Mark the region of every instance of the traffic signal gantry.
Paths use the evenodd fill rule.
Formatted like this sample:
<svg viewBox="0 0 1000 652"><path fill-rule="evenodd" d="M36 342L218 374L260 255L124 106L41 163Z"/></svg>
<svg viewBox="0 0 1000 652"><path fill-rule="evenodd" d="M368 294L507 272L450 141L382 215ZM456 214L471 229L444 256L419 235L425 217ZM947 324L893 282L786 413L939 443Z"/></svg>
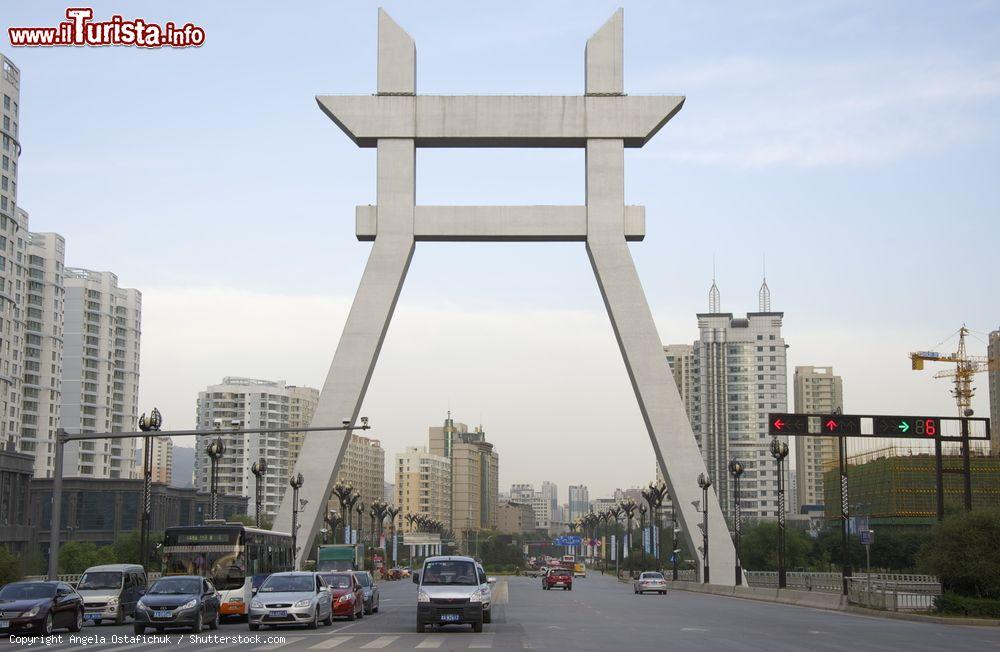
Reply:
<svg viewBox="0 0 1000 652"><path fill-rule="evenodd" d="M847 578L852 574L848 547L849 525L849 512L846 441L850 438L864 439L887 438L934 441L936 468L937 518L942 520L944 513L943 473L955 473L963 476L964 508L970 511L972 507L970 445L971 441L990 441L990 420L986 418L933 416L861 415L802 413L769 413L769 433L773 436L808 437L838 437L838 450L841 500L841 518L843 549L842 573L843 577L843 592L847 593ZM961 444L962 468L944 468L942 450L945 443ZM959 422L959 434L945 433L942 423ZM983 427L973 432L970 426L974 423L982 423Z"/></svg>

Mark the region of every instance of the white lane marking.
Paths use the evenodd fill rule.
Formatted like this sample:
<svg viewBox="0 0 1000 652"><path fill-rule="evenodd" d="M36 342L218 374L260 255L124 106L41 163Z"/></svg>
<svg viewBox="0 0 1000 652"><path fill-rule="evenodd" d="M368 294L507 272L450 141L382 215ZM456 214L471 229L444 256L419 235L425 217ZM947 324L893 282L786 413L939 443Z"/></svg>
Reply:
<svg viewBox="0 0 1000 652"><path fill-rule="evenodd" d="M338 646L354 638L353 634L344 636L333 636L327 639L309 647L309 649L330 649Z"/></svg>
<svg viewBox="0 0 1000 652"><path fill-rule="evenodd" d="M443 636L432 636L426 638L420 643L415 646L415 648L421 648L419 649L430 648L439 648L443 643L445 639Z"/></svg>
<svg viewBox="0 0 1000 652"><path fill-rule="evenodd" d="M705 628L689 627L685 627L680 629L680 631L685 632L685 631L692 632L708 632L709 630Z"/></svg>
<svg viewBox="0 0 1000 652"><path fill-rule="evenodd" d="M289 638L285 638L284 642L277 642L257 647L252 649L259 650L271 650L287 646L297 642L302 641L305 637L293 637Z"/></svg>
<svg viewBox="0 0 1000 652"><path fill-rule="evenodd" d="M360 647L364 649L372 649L385 648L399 638L399 636L380 636L380 637Z"/></svg>
<svg viewBox="0 0 1000 652"><path fill-rule="evenodd" d="M471 649L485 649L492 648L493 642L493 634L482 635L483 639L472 642L468 647Z"/></svg>

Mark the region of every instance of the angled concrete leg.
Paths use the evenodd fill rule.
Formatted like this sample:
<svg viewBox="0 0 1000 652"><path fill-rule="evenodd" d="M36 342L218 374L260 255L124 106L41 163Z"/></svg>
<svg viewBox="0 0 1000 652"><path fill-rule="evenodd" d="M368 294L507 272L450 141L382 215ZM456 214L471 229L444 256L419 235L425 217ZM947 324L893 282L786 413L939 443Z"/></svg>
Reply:
<svg viewBox="0 0 1000 652"><path fill-rule="evenodd" d="M414 173L414 148L412 140L381 140L378 147L378 220L379 230L314 414L312 426L339 425L345 418L354 423L357 418L414 251L413 223ZM348 441L349 431L307 433L294 470L306 479L299 496L307 501L299 516L300 529L297 541L299 566L307 558L312 541L322 526L323 518ZM292 524L291 491L286 491L274 524L275 531L290 532Z"/></svg>
<svg viewBox="0 0 1000 652"><path fill-rule="evenodd" d="M656 327L622 230L624 205L622 140L588 140L587 157L588 253L659 465L675 499L683 536L701 564L701 555L696 551L702 543L698 525L702 517L691 503L702 500L702 492L697 483L698 473L707 471L664 355ZM709 560L714 584L734 584L735 550L713 489L709 494Z"/></svg>

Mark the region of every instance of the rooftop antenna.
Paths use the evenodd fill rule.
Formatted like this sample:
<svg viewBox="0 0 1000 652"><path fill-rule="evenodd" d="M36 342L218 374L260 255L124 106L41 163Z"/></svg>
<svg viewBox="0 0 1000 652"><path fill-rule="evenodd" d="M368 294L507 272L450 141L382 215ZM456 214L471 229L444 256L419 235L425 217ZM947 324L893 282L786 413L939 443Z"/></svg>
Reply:
<svg viewBox="0 0 1000 652"><path fill-rule="evenodd" d="M721 302L720 293L716 283L716 265L715 256L713 253L713 266L712 285L709 294L709 313L719 313L721 309Z"/></svg>
<svg viewBox="0 0 1000 652"><path fill-rule="evenodd" d="M766 281L766 254L764 254L762 267L763 275L763 281L759 293L759 312L771 312L771 304L770 291Z"/></svg>

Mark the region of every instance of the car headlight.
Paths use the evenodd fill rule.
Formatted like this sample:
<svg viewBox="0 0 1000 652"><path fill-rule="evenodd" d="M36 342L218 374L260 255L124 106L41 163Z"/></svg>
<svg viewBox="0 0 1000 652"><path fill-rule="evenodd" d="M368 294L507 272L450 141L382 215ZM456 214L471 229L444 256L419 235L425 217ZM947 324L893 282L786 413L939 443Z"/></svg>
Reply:
<svg viewBox="0 0 1000 652"><path fill-rule="evenodd" d="M42 605L36 605L28 611L23 613L21 617L30 618L36 616L40 611Z"/></svg>
<svg viewBox="0 0 1000 652"><path fill-rule="evenodd" d="M181 610L186 609L193 608L197 606L197 600L193 599L192 599L180 607Z"/></svg>
<svg viewBox="0 0 1000 652"><path fill-rule="evenodd" d="M294 604L294 607L308 607L312 605L312 600L310 599L304 599L299 601Z"/></svg>
<svg viewBox="0 0 1000 652"><path fill-rule="evenodd" d="M425 603L430 602L430 598L428 594L423 591L419 591L417 598L418 603Z"/></svg>
<svg viewBox="0 0 1000 652"><path fill-rule="evenodd" d="M139 610L145 611L149 609L148 608L142 600L141 600L137 602L136 608Z"/></svg>
<svg viewBox="0 0 1000 652"><path fill-rule="evenodd" d="M341 596L337 601L338 604L345 603L353 600L354 598L353 593L349 593Z"/></svg>
<svg viewBox="0 0 1000 652"><path fill-rule="evenodd" d="M107 605L110 606L114 606L118 604L119 600L117 597L113 597L108 600Z"/></svg>
<svg viewBox="0 0 1000 652"><path fill-rule="evenodd" d="M251 603L251 608L256 609L264 609L265 607L263 603L261 601L257 600L253 600Z"/></svg>
<svg viewBox="0 0 1000 652"><path fill-rule="evenodd" d="M477 590L471 594L469 601L473 603L478 603L482 602L482 590Z"/></svg>

